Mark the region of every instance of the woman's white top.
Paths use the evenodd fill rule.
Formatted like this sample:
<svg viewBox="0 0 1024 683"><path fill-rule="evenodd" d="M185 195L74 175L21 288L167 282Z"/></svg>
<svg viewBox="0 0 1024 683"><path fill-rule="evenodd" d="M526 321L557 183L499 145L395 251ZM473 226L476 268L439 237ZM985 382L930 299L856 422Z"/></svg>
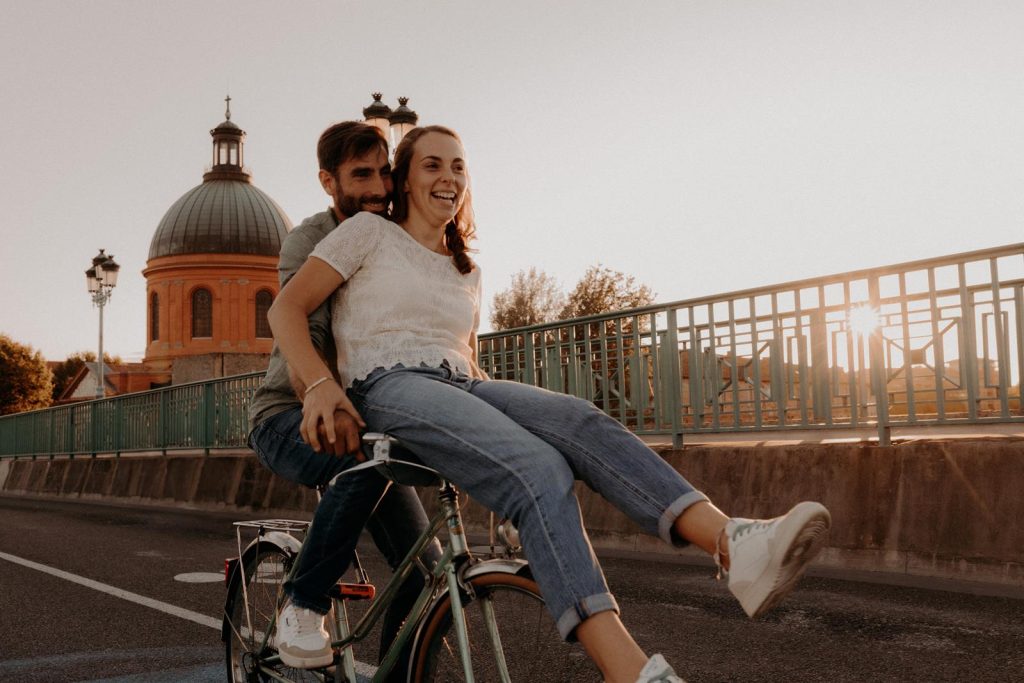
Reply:
<svg viewBox="0 0 1024 683"><path fill-rule="evenodd" d="M332 304L332 329L337 348L337 364L343 387L364 378L378 367L390 368L400 363L406 366L439 366L445 359L454 368L471 375L473 351L468 342L479 325L481 287L479 267L465 276L459 272L450 256L439 254L423 246L398 225L372 213L362 212L343 222L317 245L311 255L331 265L346 282L334 293Z"/></svg>

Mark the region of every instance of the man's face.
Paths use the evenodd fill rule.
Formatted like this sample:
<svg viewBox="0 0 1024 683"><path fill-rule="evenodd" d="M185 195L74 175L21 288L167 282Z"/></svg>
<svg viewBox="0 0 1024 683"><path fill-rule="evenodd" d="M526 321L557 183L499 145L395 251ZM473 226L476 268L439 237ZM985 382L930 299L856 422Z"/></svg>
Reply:
<svg viewBox="0 0 1024 683"><path fill-rule="evenodd" d="M361 211L367 211L381 215L386 213L393 188L390 165L386 152L379 147L362 156L350 158L339 165L333 175L325 170L320 170L320 179L324 190L334 199L334 206L340 221Z"/></svg>

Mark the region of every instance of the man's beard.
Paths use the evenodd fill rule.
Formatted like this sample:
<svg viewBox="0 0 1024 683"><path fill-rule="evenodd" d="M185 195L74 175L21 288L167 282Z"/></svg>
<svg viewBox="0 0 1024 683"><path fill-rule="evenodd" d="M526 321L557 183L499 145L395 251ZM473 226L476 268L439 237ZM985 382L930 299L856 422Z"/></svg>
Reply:
<svg viewBox="0 0 1024 683"><path fill-rule="evenodd" d="M372 211L368 208L364 208L362 204L371 202L375 200L379 200L381 204L381 209L373 208L372 212L381 215L386 215L387 211L387 198L383 196L366 195L358 197L351 195L342 194L336 198L336 208L340 213L346 217L350 217L362 211Z"/></svg>

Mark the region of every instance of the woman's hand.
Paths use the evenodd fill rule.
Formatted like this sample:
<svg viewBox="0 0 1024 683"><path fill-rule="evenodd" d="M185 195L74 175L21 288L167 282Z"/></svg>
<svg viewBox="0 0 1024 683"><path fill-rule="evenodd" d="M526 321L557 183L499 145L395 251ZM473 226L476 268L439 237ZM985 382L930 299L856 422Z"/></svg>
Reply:
<svg viewBox="0 0 1024 683"><path fill-rule="evenodd" d="M322 425L328 442L333 446L338 438L335 428L334 412L340 410L349 414L361 428L365 428L365 423L338 383L331 379L306 391L303 403L303 418L300 428L301 437L318 453L322 450L317 429Z"/></svg>

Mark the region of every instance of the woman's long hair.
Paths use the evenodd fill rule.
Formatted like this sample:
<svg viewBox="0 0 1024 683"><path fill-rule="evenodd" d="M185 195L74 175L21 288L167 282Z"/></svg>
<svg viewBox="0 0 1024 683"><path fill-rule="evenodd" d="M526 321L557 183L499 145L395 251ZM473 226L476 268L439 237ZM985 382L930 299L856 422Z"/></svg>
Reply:
<svg viewBox="0 0 1024 683"><path fill-rule="evenodd" d="M416 141L424 135L433 132L451 136L461 144L461 140L455 132L444 126L433 125L415 128L405 135L396 149L392 172L393 185L395 189L392 201L391 221L401 223L408 218L409 212L408 198L403 188L408 177ZM471 190L467 184L462 204L445 230L445 245L452 254L453 261L461 274L469 274L476 266L469 255L468 242L475 238L475 225L472 204Z"/></svg>

